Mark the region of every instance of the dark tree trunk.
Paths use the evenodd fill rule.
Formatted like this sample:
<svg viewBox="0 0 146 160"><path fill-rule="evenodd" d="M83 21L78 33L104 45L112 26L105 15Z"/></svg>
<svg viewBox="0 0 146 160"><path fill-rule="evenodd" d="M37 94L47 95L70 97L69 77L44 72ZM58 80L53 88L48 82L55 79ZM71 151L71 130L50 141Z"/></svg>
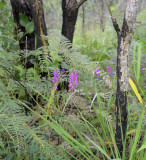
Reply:
<svg viewBox="0 0 146 160"><path fill-rule="evenodd" d="M77 19L79 7L87 0L80 0L80 2L77 2L77 0L62 0L62 4L63 18L62 31L62 35L66 37L72 44L73 40L73 37L75 29L75 27Z"/></svg>
<svg viewBox="0 0 146 160"><path fill-rule="evenodd" d="M117 120L116 127L115 138L120 155L122 158L123 148L123 143L125 139L126 134L128 117L127 116L127 96L129 88L129 71L128 66L129 50L131 42L133 36L136 23L136 20L138 8L138 1L140 0L127 0L127 3L126 10L123 22L122 29L120 29L117 22L115 18L112 17L113 24L114 27L117 33L118 40L117 57L117 86L116 105L116 116ZM112 14L110 10L111 16L113 15Z"/></svg>
<svg viewBox="0 0 146 160"><path fill-rule="evenodd" d="M16 21L17 27L17 31L20 32L20 31L26 33L19 41L20 49L22 50L26 49L25 43L26 39L27 36L27 49L30 50L34 50L36 46L36 48L38 48L42 46L45 46L46 44L45 39L44 41L43 35L47 35L47 31L45 22L44 17L44 13L43 9L42 0L10 0L11 2L13 13L15 23ZM34 32L30 34L27 34L25 29L20 23L19 13L22 13L26 15L29 19L29 20L34 22ZM35 47L35 43L36 41L36 45Z"/></svg>
<svg viewBox="0 0 146 160"><path fill-rule="evenodd" d="M63 20L62 31L62 35L66 37L72 44L73 40L73 37L75 29L76 22L77 20L78 12L78 8L74 8L76 9L69 8L69 5L67 4L67 0L62 0L62 4L63 16ZM77 5L77 1L75 0L71 0L73 1L69 3L74 3L72 4Z"/></svg>
<svg viewBox="0 0 146 160"><path fill-rule="evenodd" d="M47 36L47 31L45 22L44 17L44 12L43 7L42 0L10 0L12 7L13 14L14 20L17 25L16 30L16 35L22 32L24 33L22 38L19 39L19 45L21 50L34 50L43 46L44 46L48 45L43 36ZM20 18L19 14L21 13L28 17L29 19L29 21L34 23L34 31L27 33L25 28L23 24L23 27L20 22ZM24 59L23 57L21 61L26 69L33 67L34 67L34 64L31 63L30 59L34 59L36 57L31 55L31 56L28 57ZM33 99L29 97L29 94L26 88L26 95L25 97L27 102L36 104L36 103ZM48 53L46 51L44 47L42 50L43 51L42 56L43 59L48 59L49 57ZM48 75L48 73L44 72L40 72L41 76L43 77ZM34 94L34 100L36 96ZM17 39L18 37L18 35L17 35Z"/></svg>

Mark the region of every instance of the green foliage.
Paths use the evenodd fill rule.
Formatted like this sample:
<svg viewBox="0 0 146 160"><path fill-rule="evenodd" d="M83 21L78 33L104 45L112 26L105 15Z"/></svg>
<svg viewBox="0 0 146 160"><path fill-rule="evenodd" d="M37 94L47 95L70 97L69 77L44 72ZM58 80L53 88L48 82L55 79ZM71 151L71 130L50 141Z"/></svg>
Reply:
<svg viewBox="0 0 146 160"><path fill-rule="evenodd" d="M77 34L76 35L74 39L75 46L76 44L78 48L81 53L88 56L94 61L99 61L104 64L105 64L106 60L111 60L111 57L114 57L116 54L116 48L117 44L116 39L116 35L114 29L113 29L110 27L107 28L105 32L101 32L99 27L96 27L96 31L90 31L89 33L85 33L85 35ZM81 44L82 45L77 45L77 44ZM97 33L99 34L96 34Z"/></svg>
<svg viewBox="0 0 146 160"><path fill-rule="evenodd" d="M20 23L23 27L25 27L26 32L30 34L34 31L34 22L30 22L29 18L24 14L23 13L19 13ZM22 34L20 31L21 35L22 37Z"/></svg>
<svg viewBox="0 0 146 160"><path fill-rule="evenodd" d="M137 129L134 142L131 152L130 156L130 160L134 159L133 158L134 153L136 149L136 147L139 137L141 129L142 122L145 111L145 108L143 108L142 113L140 117L140 118Z"/></svg>
<svg viewBox="0 0 146 160"><path fill-rule="evenodd" d="M146 9L143 9L138 15L137 19L137 23L134 36L135 40L138 41L138 40L145 41L146 40L145 36L146 38L146 15L145 17L146 13Z"/></svg>
<svg viewBox="0 0 146 160"><path fill-rule="evenodd" d="M49 44L46 48L40 48L33 51L19 51L18 40L26 33L20 32L18 35L18 39L16 39L12 29L15 25L10 14L11 8L5 3L0 2L0 18L2 22L0 26L0 87L1 85L0 95L0 159L25 159L44 160L49 159L53 160L86 159L90 160L97 159L113 159L120 159L114 136L115 122L115 111L116 81L116 74L113 80L107 75L106 69L107 65L111 66L114 73L116 72L116 65L114 57L116 54L116 35L109 22L104 33L101 32L98 25L94 26L97 29L92 28L82 36L80 29L82 24L78 21L75 37L72 49L70 44L66 39L55 32L51 31L48 37L45 37ZM144 131L146 123L145 111L135 97L131 90L128 95L128 106L129 118L126 140L128 143L124 143L124 152L128 153L130 159L143 159L145 155L145 141L146 137ZM132 50L130 52L130 59L132 62L130 69L131 76L140 81L136 84L145 104L145 91L144 72L139 69L145 57L146 45L145 46L144 36L139 34L136 29L136 35L134 40L141 39L136 44L133 42ZM68 71L76 69L79 77L78 87L74 92L75 100L71 98L73 94L66 91L57 91L52 95L52 72L60 69L60 65ZM27 33L32 33L34 30L34 25L27 16L20 14L20 22L25 28ZM51 55L52 61L42 59L42 54L44 50ZM43 4L50 7L57 7L59 1L52 1L51 3L47 2ZM94 74L98 66L101 70L99 79L95 79ZM25 66L29 60L34 66L28 69ZM66 74L61 78L61 82L67 81L68 75ZM43 77L42 73L48 75ZM91 10L94 7L90 4ZM112 8L115 10L115 6Z"/></svg>
<svg viewBox="0 0 146 160"><path fill-rule="evenodd" d="M45 159L49 158L55 160L62 159L67 156L63 153L59 153L57 148L52 146L47 143L45 137L44 133L40 131L40 126L36 125L31 127L24 126L32 120L33 114L26 115L25 110L26 110L20 102L24 102L27 100L26 89L31 99L35 95L37 96L34 90L35 89L46 95L46 98L50 96L49 93L51 90L51 78L45 79L41 79L40 70L37 63L35 64L35 68L31 68L26 70L24 65L20 63L21 59L17 52L12 52L7 53L6 51L0 51L0 64L1 90L0 94L1 98L0 109L0 126L1 124L0 134L2 138L0 141L1 153L0 153L2 160L3 158L10 159L17 159L21 158L32 159ZM38 49L39 55L37 56L41 56L42 52ZM43 99L39 103L43 104ZM34 107L31 103L30 106ZM30 53L27 54L30 55Z"/></svg>
<svg viewBox="0 0 146 160"><path fill-rule="evenodd" d="M28 22L29 24L30 21L28 17L24 14L23 13L19 13L20 23L24 28Z"/></svg>
<svg viewBox="0 0 146 160"><path fill-rule="evenodd" d="M34 22L30 22L26 24L25 28L27 33L31 34L34 30Z"/></svg>

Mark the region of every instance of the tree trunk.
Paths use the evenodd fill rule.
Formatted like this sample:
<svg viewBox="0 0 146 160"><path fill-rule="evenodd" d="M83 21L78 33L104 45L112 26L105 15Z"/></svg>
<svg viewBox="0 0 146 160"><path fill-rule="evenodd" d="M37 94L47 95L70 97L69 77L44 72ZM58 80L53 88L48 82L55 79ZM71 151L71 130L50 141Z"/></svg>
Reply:
<svg viewBox="0 0 146 160"><path fill-rule="evenodd" d="M129 79L128 81L129 75L128 62L129 54L129 50L131 42L133 36L136 23L136 20L138 8L139 4L138 5L139 0L127 0L127 3L126 10L123 22L122 29L120 30L115 18L112 17L113 24L115 29L117 33L118 40L117 55L117 86L116 105L116 116L117 120L116 127L115 138L120 155L122 158L123 147L123 143L125 138L127 127L127 97L129 86Z"/></svg>
<svg viewBox="0 0 146 160"><path fill-rule="evenodd" d="M106 1L104 0L97 0L96 3L97 12L99 17L100 28L102 31L103 33L105 29L106 17L107 10L106 5Z"/></svg>
<svg viewBox="0 0 146 160"><path fill-rule="evenodd" d="M71 9L73 8L69 6L76 5L77 3L77 1L75 0L70 0L72 1L67 3L67 0L63 0L62 2L63 18L62 33L63 37L64 35L72 44L74 32L75 30L75 26L78 14L78 8L74 9ZM68 3L71 3L71 5L68 5Z"/></svg>
<svg viewBox="0 0 146 160"><path fill-rule="evenodd" d="M47 31L45 22L44 17L44 13L43 9L42 0L10 0L11 2L13 13L15 23L16 21L17 27L17 31L20 32L20 31L25 33L23 37L19 40L19 45L21 50L27 49L24 42L25 42L27 36L27 48L29 50L33 50L42 46L45 46L46 44L45 39L44 41L43 35L46 35L47 37ZM29 19L30 21L34 22L34 31L30 34L26 33L25 27L23 27L20 23L20 21L19 14L22 13L26 15ZM35 44L36 42L36 46Z"/></svg>
<svg viewBox="0 0 146 160"><path fill-rule="evenodd" d="M85 7L86 6L82 5L82 17L83 15L82 20L82 35L84 35L85 29Z"/></svg>
<svg viewBox="0 0 146 160"><path fill-rule="evenodd" d="M105 17L106 15L104 14L106 14L105 1L103 0L101 2L101 9L100 22L100 27L103 32L104 32L105 28L105 20L106 22Z"/></svg>
<svg viewBox="0 0 146 160"><path fill-rule="evenodd" d="M46 46L47 42L45 41L43 35L47 36L47 31L45 22L44 18L44 14L42 0L10 0L12 7L13 14L14 20L16 23L17 24L16 33L20 33L22 32L24 33L22 37L23 38L18 39L19 40L19 45L21 50L34 50L40 47L45 46ZM24 25L25 24L25 20L23 26L21 21L21 23L20 24L20 20L23 21L20 18L20 13L24 15L28 17L29 21L34 23L34 30L28 33ZM31 63L30 59L34 59L36 57L31 55L25 59L23 57L22 62L23 63L24 61L24 65L26 69L33 67L35 66L33 65L35 64ZM26 95L25 97L27 102L36 104L36 103L31 97L31 101L27 90L26 91ZM47 59L49 58L48 54L45 50L45 48L43 48L43 52L42 57L43 59ZM43 77L49 74L45 72L42 72L41 75ZM34 98L35 100L35 96L34 94ZM17 36L17 38L18 38L18 34Z"/></svg>
<svg viewBox="0 0 146 160"><path fill-rule="evenodd" d="M72 44L73 41L73 37L75 29L76 21L77 21L78 11L79 7L87 0L80 0L80 2L78 2L75 0L62 0L62 4L63 18L62 31L62 35L66 37Z"/></svg>
<svg viewBox="0 0 146 160"><path fill-rule="evenodd" d="M75 29L76 21L77 21L78 11L80 7L85 1L88 1L86 0L80 0L78 3L77 0L62 0L62 7L63 15L62 13L63 18L62 31L62 35L68 39L71 43L73 42L73 38ZM63 82L63 84L59 84L58 89L61 90L61 88L66 89L68 92L69 87L67 86L69 85L68 80L67 82ZM64 56L65 55L61 54L60 55L63 59L64 61ZM65 70L67 74L65 75L68 76L68 72L66 68ZM60 65L60 69L63 69L62 66L61 62Z"/></svg>

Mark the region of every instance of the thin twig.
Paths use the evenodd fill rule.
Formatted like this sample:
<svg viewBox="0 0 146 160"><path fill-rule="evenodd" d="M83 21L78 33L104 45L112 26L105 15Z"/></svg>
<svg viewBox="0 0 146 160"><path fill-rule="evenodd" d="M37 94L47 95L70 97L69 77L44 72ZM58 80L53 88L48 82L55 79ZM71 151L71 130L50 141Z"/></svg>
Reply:
<svg viewBox="0 0 146 160"><path fill-rule="evenodd" d="M106 2L107 6L109 12L112 18L112 14L108 1L107 4Z"/></svg>
<svg viewBox="0 0 146 160"><path fill-rule="evenodd" d="M16 78L8 69L1 65L0 66L13 77L15 81L19 83L22 87L26 88L20 81L16 80Z"/></svg>
<svg viewBox="0 0 146 160"><path fill-rule="evenodd" d="M112 12L108 3L106 3L107 5L107 7L111 16L111 19L116 32L117 32L118 35L120 32L121 31L116 19L116 18L113 17Z"/></svg>

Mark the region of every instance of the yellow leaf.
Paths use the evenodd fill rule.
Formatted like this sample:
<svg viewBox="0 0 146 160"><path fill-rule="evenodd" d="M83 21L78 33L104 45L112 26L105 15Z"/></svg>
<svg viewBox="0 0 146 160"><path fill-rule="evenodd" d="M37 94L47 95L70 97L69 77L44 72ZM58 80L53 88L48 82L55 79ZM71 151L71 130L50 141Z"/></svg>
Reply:
<svg viewBox="0 0 146 160"><path fill-rule="evenodd" d="M139 93L138 92L138 91L134 83L130 77L129 76L129 81L130 85L133 90L139 101L139 102L143 104L142 99Z"/></svg>
<svg viewBox="0 0 146 160"><path fill-rule="evenodd" d="M127 135L129 135L136 132L136 129L133 129L129 131L128 130Z"/></svg>

